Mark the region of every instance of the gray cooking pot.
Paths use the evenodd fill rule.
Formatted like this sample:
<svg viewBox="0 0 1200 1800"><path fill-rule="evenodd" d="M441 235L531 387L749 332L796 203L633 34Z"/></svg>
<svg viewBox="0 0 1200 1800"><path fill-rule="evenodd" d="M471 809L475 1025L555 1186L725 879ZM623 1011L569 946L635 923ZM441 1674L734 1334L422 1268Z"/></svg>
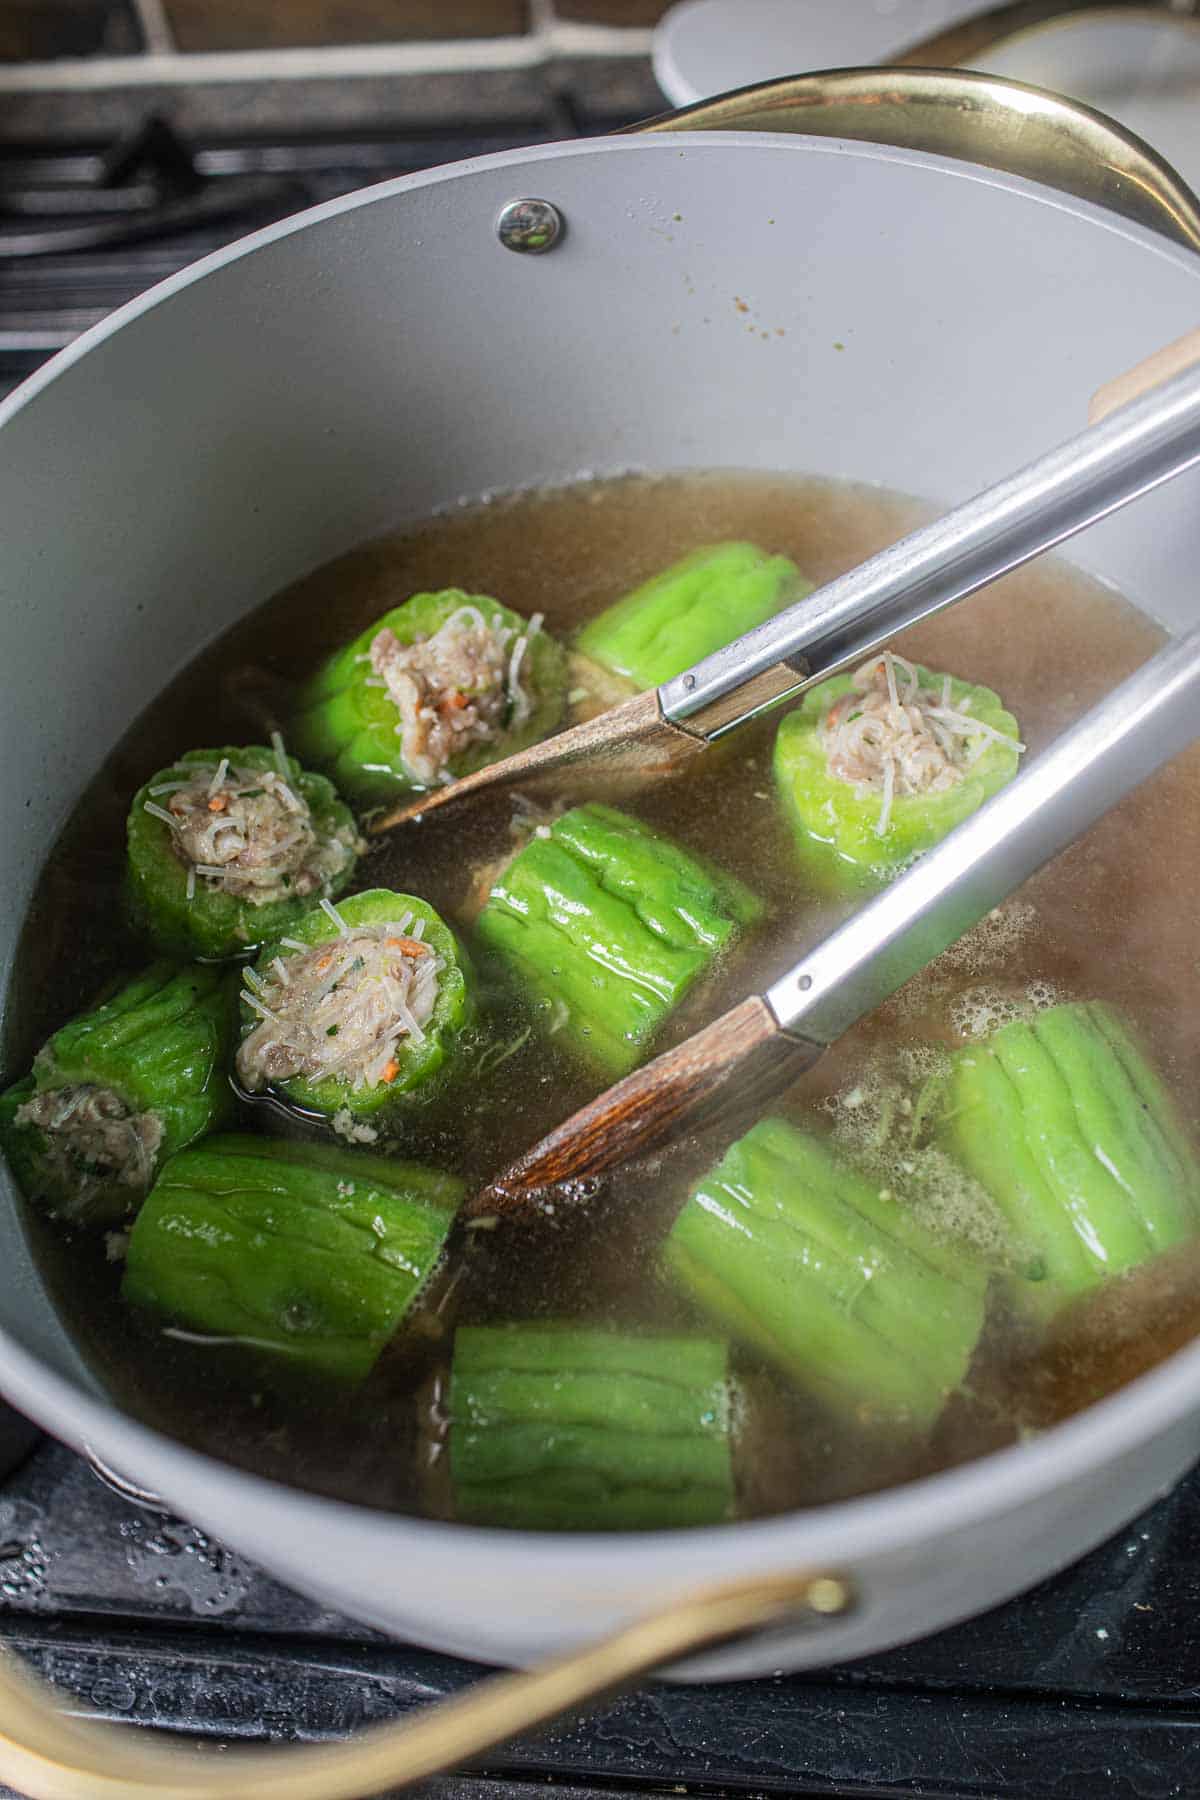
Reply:
<svg viewBox="0 0 1200 1800"><path fill-rule="evenodd" d="M0 845L0 967L6 972L44 853L96 765L147 701L212 638L282 585L361 541L468 496L628 468L798 470L874 483L951 504L1082 426L1091 390L1200 319L1200 239L1192 197L1134 142L1052 97L986 79L871 72L788 83L695 110L667 130L500 154L388 183L275 226L171 279L88 334L0 407ZM691 1666L693 1675L746 1676L871 1653L992 1605L1080 1554L1164 1491L1200 1450L1200 1343L1040 1440L887 1494L766 1520L686 1533L556 1537L482 1530L385 1515L282 1488L203 1456L136 1422L108 1400L48 1302L7 1187L0 1218L0 1386L22 1409L72 1446L129 1475L296 1587L364 1621L446 1651L519 1665L588 1640L705 1582L816 1570L839 1576L820 1625L780 1626ZM1188 475L1086 534L1074 557L1171 627L1194 620L1200 548L1200 475ZM567 227L550 254L513 254L496 232L502 208L527 196L551 201ZM1058 189L959 160L966 142L1009 166L1050 157ZM943 142L949 154L852 141L881 128L905 142ZM743 118L805 134L690 130ZM1090 188L1158 229L1080 196Z"/></svg>

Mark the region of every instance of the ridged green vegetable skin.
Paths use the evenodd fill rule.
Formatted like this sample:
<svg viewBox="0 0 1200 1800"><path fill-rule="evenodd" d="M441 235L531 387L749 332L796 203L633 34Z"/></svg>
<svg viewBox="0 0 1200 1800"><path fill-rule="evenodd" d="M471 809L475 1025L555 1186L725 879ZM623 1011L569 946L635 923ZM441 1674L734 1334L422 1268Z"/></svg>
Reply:
<svg viewBox="0 0 1200 1800"><path fill-rule="evenodd" d="M492 598L452 588L416 594L385 614L325 663L301 694L291 732L299 752L329 771L341 790L361 804L378 804L425 785L413 779L403 760L398 708L381 685L371 685L370 647L379 632L388 627L404 646L433 635L460 606L476 607L488 624L494 621L518 634L526 632L529 621ZM477 742L449 760L448 773L457 778L539 741L558 727L566 704L566 652L547 631L540 629L530 637L522 678L533 704L523 724L508 724L491 742Z"/></svg>
<svg viewBox="0 0 1200 1800"><path fill-rule="evenodd" d="M245 897L224 893L199 879L188 899L188 869L172 848L172 831L162 819L144 810L152 790L198 764L218 765L223 757L248 770L277 771L281 760L273 749L261 746L225 747L190 752L151 777L134 796L127 823L129 897L135 922L162 952L214 959L241 954L284 932L322 896L336 897L350 884L358 855L349 854L342 869L323 889L304 896L255 904ZM291 787L309 806L314 829L322 839L338 837L349 848L359 843L354 817L326 777L303 769L295 757L282 757Z"/></svg>
<svg viewBox="0 0 1200 1800"><path fill-rule="evenodd" d="M424 922L423 942L442 958L436 1003L419 1042L414 1037L402 1040L396 1052L397 1076L390 1082L356 1088L338 1075L315 1080L301 1075L269 1084L303 1108L331 1116L345 1109L360 1118L430 1100L453 1074L460 1037L473 1016L469 964L453 932L428 904L417 897L382 889L370 889L339 901L336 911L348 928L395 922L407 914ZM335 944L342 935L336 922L318 906L291 927L287 936L300 945ZM277 955L286 965L292 956L302 954L281 943L266 944L255 965L255 972L265 979ZM248 1001L249 986L242 995L242 1037L257 1026L260 1017Z"/></svg>
<svg viewBox="0 0 1200 1800"><path fill-rule="evenodd" d="M939 1141L993 1196L1028 1255L1029 1297L1048 1308L1195 1236L1200 1226L1200 1162L1164 1083L1120 1014L1103 1002L1071 1002L1005 1025L987 1040L957 1052L939 1092L936 1116Z"/></svg>
<svg viewBox="0 0 1200 1800"><path fill-rule="evenodd" d="M478 942L504 962L554 1038L608 1074L625 1073L642 1060L668 1015L717 960L761 914L760 902L738 881L704 863L637 820L605 805L587 804L561 815L546 837L534 837L494 885L477 925Z"/></svg>
<svg viewBox="0 0 1200 1800"><path fill-rule="evenodd" d="M852 889L882 882L939 841L1012 778L1018 769L1019 755L1015 745L991 741L957 784L939 791L895 796L883 835L877 829L883 810L883 793L874 786L859 787L830 773L821 727L833 703L852 688L852 677L847 674L819 684L780 722L774 753L775 781L803 871L821 889ZM951 678L950 703L960 710L966 702L973 718L1017 741L1019 725L992 690ZM922 685L941 690L945 676L918 666Z"/></svg>
<svg viewBox="0 0 1200 1800"><path fill-rule="evenodd" d="M457 1329L448 1401L451 1481L456 1515L470 1522L538 1529L650 1529L721 1522L733 1515L732 1418L726 1346L713 1340L684 1336L644 1336L565 1324L518 1324Z"/></svg>
<svg viewBox="0 0 1200 1800"><path fill-rule="evenodd" d="M153 1310L191 1331L246 1339L248 1347L274 1352L291 1365L352 1383L366 1376L384 1345L398 1329L437 1261L464 1189L458 1179L417 1165L344 1150L233 1135L210 1138L170 1160L138 1216L129 1246L122 1296L128 1303Z"/></svg>
<svg viewBox="0 0 1200 1800"><path fill-rule="evenodd" d="M0 1141L25 1195L64 1216L93 1224L118 1221L141 1197L150 1181L132 1186L80 1165L70 1154L47 1156L47 1136L34 1125L15 1122L18 1109L35 1095L86 1085L111 1091L135 1114L153 1113L161 1124L162 1138L149 1169L149 1179L166 1158L231 1116L234 1104L227 1073L236 1011L236 977L218 969L159 962L120 989L112 999L62 1026L38 1052L30 1075L0 1096Z"/></svg>
<svg viewBox="0 0 1200 1800"><path fill-rule="evenodd" d="M721 1163L693 1190L665 1244L665 1265L675 1284L706 1320L753 1347L837 1414L861 1422L882 1421L927 1430L965 1378L984 1320L989 1270L963 1250L937 1241L895 1201L881 1199L877 1188L836 1157L821 1140L779 1119L766 1119L730 1147Z"/></svg>
<svg viewBox="0 0 1200 1800"><path fill-rule="evenodd" d="M696 550L616 602L584 627L576 639L576 650L644 689L661 685L809 593L812 587L787 557L769 555L750 543L733 541Z"/></svg>

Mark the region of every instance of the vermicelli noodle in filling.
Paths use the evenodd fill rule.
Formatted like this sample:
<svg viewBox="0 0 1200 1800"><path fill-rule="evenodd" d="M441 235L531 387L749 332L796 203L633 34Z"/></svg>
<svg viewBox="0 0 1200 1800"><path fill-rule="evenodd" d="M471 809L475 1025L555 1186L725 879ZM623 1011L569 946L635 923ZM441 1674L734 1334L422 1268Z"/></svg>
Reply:
<svg viewBox="0 0 1200 1800"><path fill-rule="evenodd" d="M154 1158L163 1139L162 1121L151 1111L135 1112L112 1090L92 1083L77 1083L36 1094L16 1111L16 1123L35 1127L44 1134L52 1167L64 1180L82 1171L86 1180L111 1179L131 1187L147 1186L151 1178Z"/></svg>
<svg viewBox="0 0 1200 1800"><path fill-rule="evenodd" d="M857 789L874 788L881 793L880 816L875 828L879 837L887 833L894 799L943 791L958 784L991 742L999 740L1022 746L971 715L969 697L956 707L952 702L950 676L944 676L940 691L923 685L914 664L888 650L862 665L852 676L852 688L833 703L823 721L822 732L830 775L852 783Z"/></svg>
<svg viewBox="0 0 1200 1800"><path fill-rule="evenodd" d="M237 1072L245 1088L252 1093L278 1081L340 1079L352 1090L393 1082L399 1071L397 1054L406 1042L421 1043L437 999L441 957L422 940L424 922L409 913L395 921L349 928L330 906L327 910L339 925L339 937L310 946L284 939L291 954L276 956L265 979L245 969L243 999L261 1021L242 1042L237 1055Z"/></svg>
<svg viewBox="0 0 1200 1800"><path fill-rule="evenodd" d="M309 805L289 782L281 748L276 747L281 770L237 767L226 758L214 765L185 763L178 765L178 777L153 788L144 808L171 828L173 852L188 870L189 899L198 879L207 887L257 906L327 890L354 855L357 840L349 829L326 837L316 831Z"/></svg>
<svg viewBox="0 0 1200 1800"><path fill-rule="evenodd" d="M369 650L373 684L384 687L400 713L396 729L406 770L414 781L426 785L449 779L448 762L474 745L492 741L502 730L524 724L533 704L521 678L529 641L541 627L541 614L533 616L525 633L517 633L498 618L489 621L476 605L458 606L435 633L405 645L388 626L376 634Z"/></svg>

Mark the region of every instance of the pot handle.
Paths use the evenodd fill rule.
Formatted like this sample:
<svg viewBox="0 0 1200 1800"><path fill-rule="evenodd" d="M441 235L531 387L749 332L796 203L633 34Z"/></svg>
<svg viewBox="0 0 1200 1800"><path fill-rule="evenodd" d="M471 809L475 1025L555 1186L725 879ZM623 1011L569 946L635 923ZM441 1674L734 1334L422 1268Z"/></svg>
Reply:
<svg viewBox="0 0 1200 1800"><path fill-rule="evenodd" d="M634 132L756 130L832 137L929 152L1015 174L1104 207L1200 252L1200 202L1179 174L1144 141L1097 110L1049 91L988 74L945 68L873 67L803 74L743 88L628 128Z"/></svg>
<svg viewBox="0 0 1200 1800"><path fill-rule="evenodd" d="M361 1800L456 1768L503 1742L616 1692L656 1669L704 1649L773 1627L811 1625L846 1614L853 1606L853 1590L842 1576L790 1573L700 1589L590 1646L528 1672L498 1675L431 1709L416 1721L375 1726L344 1742L296 1748L234 1751L216 1759L208 1751L157 1742L141 1729L86 1722L60 1712L54 1695L23 1671L9 1654L0 1655L0 1778L31 1800L247 1800Z"/></svg>

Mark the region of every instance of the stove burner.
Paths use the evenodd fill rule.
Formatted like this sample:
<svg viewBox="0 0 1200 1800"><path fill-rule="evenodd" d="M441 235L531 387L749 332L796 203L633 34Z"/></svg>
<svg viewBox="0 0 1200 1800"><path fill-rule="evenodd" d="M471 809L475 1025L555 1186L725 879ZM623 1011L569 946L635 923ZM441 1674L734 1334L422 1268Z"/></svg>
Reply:
<svg viewBox="0 0 1200 1800"><path fill-rule="evenodd" d="M499 119L455 118L442 124L360 130L309 130L300 112L290 128L247 132L238 113L227 135L184 144L164 120L152 119L108 153L66 141L46 147L0 144L0 397L35 369L48 353L61 349L113 310L210 251L293 211L438 164L628 125L630 114L589 111L554 95L546 104Z"/></svg>
<svg viewBox="0 0 1200 1800"><path fill-rule="evenodd" d="M0 168L0 260L14 260L110 248L223 222L263 223L299 209L311 201L307 184L287 174L237 174L207 176L199 171L191 150L165 118L154 114L97 159L64 159L66 171L53 161L27 163L17 172ZM12 224L17 219L38 221L30 230Z"/></svg>

